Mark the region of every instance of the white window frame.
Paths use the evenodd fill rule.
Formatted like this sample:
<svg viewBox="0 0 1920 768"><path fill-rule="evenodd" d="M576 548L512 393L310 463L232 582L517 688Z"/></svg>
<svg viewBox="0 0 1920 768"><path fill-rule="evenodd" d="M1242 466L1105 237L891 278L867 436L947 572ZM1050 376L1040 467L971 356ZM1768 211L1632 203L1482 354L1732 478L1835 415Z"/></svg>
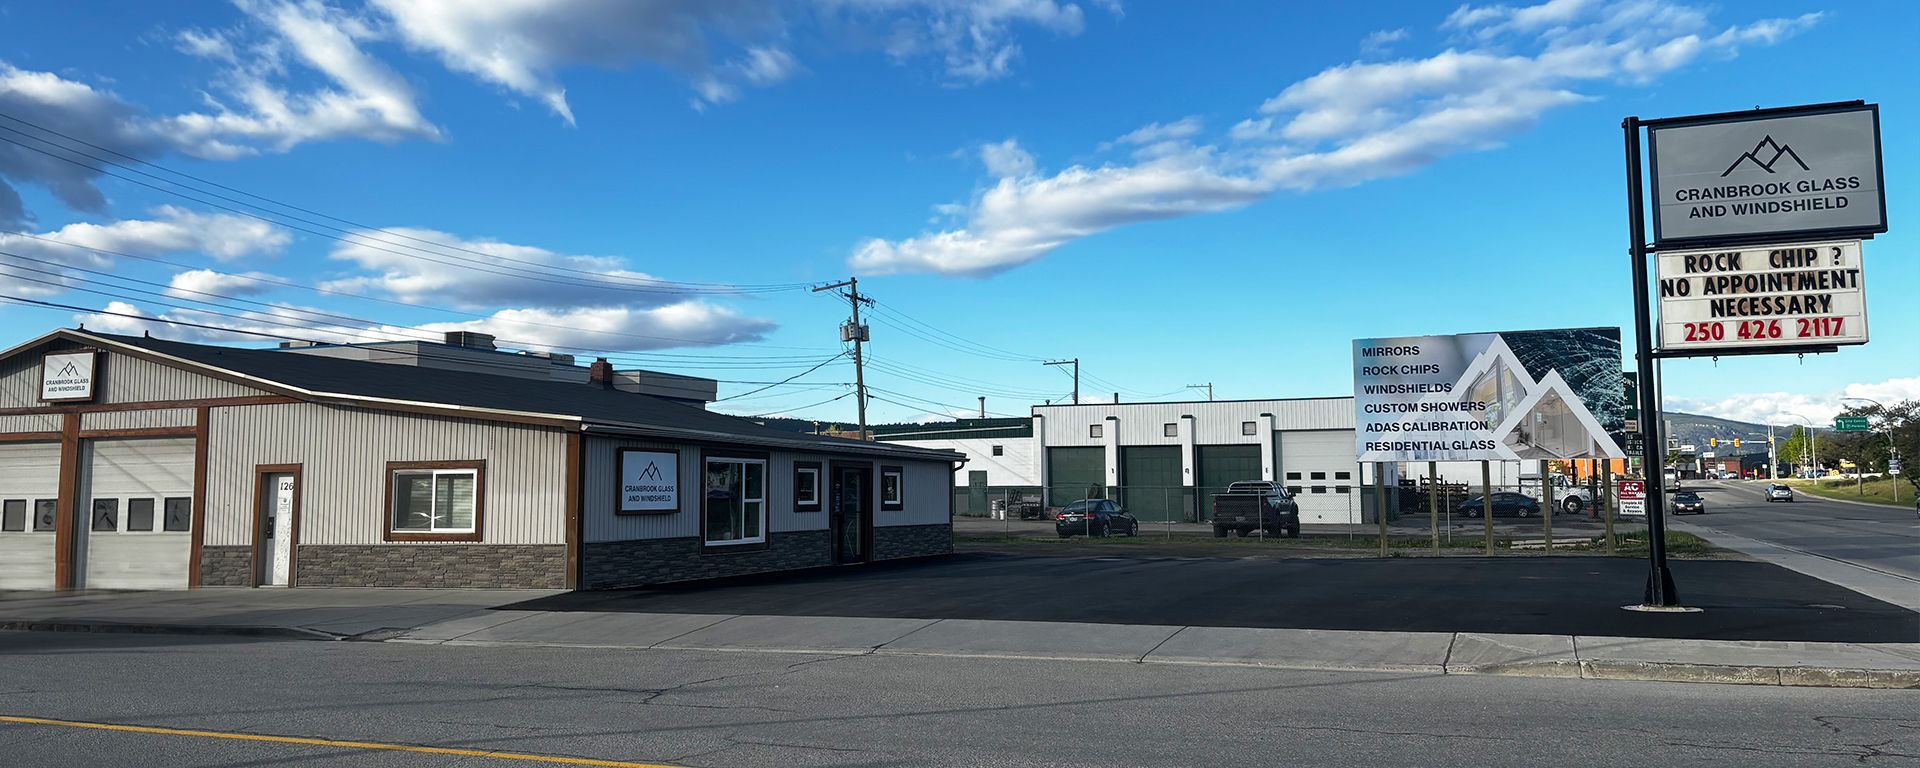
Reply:
<svg viewBox="0 0 1920 768"><path fill-rule="evenodd" d="M1178 424L1176 421L1175 423L1167 423L1163 424L1163 437L1179 437Z"/></svg>
<svg viewBox="0 0 1920 768"><path fill-rule="evenodd" d="M764 544L768 541L768 524L770 520L766 502L768 483L768 461L764 459L712 455L703 457L701 468L701 517L700 524L702 541L706 547L723 547L743 545ZM717 463L740 464L742 520L743 524L748 509L757 505L759 522L757 537L748 537L716 540L708 538L708 532L711 528L708 522L714 511L711 501L708 497L707 476L710 465ZM760 466L761 479L758 497L747 497L746 466Z"/></svg>
<svg viewBox="0 0 1920 768"><path fill-rule="evenodd" d="M483 510L482 501L481 470L477 468L394 468L389 471L389 482L392 486L392 507L387 512L387 526L390 535L416 535L441 536L472 535L478 533ZM439 480L441 476L467 476L473 483L473 511L471 525L464 527L437 527L432 507L437 507L439 502ZM432 493L430 497L427 528L401 528L396 525L402 496L400 484L403 477L427 475Z"/></svg>
<svg viewBox="0 0 1920 768"><path fill-rule="evenodd" d="M822 473L820 467L816 466L796 467L795 497L794 501L796 508L817 508L821 507L820 494L820 481ZM812 480L811 488L804 492L798 478L803 475L811 476Z"/></svg>
<svg viewBox="0 0 1920 768"><path fill-rule="evenodd" d="M1089 439L1099 439L1103 438L1103 425L1099 424L1091 424L1089 427Z"/></svg>
<svg viewBox="0 0 1920 768"><path fill-rule="evenodd" d="M1246 421L1241 423L1241 434L1244 436L1258 436L1258 426L1256 421Z"/></svg>
<svg viewBox="0 0 1920 768"><path fill-rule="evenodd" d="M904 505L904 472L902 468L894 467L882 467L879 489L879 498L882 509L901 509ZM888 494L890 489L896 498L889 499ZM891 490L888 486L891 479Z"/></svg>

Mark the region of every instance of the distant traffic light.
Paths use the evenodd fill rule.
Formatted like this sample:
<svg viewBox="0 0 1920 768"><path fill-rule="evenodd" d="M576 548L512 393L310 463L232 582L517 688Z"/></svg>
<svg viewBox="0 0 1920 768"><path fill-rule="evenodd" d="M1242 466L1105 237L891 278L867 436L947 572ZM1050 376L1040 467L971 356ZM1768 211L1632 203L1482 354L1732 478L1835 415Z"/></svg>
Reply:
<svg viewBox="0 0 1920 768"><path fill-rule="evenodd" d="M1711 447L1717 447L1717 438L1710 438L1709 442Z"/></svg>
<svg viewBox="0 0 1920 768"><path fill-rule="evenodd" d="M1741 439L1735 437L1734 442L1734 447L1739 448L1741 443Z"/></svg>

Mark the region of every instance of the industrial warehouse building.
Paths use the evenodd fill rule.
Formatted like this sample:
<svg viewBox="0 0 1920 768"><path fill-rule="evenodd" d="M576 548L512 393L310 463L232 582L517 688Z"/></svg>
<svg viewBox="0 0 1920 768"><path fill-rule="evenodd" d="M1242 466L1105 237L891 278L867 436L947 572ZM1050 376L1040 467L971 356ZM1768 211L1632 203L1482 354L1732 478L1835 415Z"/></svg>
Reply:
<svg viewBox="0 0 1920 768"><path fill-rule="evenodd" d="M0 589L170 589L220 585L605 588L951 552L951 476L965 457L950 451L782 432L704 410L715 389L710 380L572 364L571 358L498 352L483 334L449 334L450 341L244 349L61 329L0 354Z"/></svg>
<svg viewBox="0 0 1920 768"><path fill-rule="evenodd" d="M1206 520L1208 498L1233 482L1255 480L1279 481L1298 497L1303 523L1353 523L1369 521L1372 469L1357 465L1353 397L1236 401L1032 406L1030 418L986 419L874 428L876 440L922 448L958 450L971 458L956 480L956 504L963 513L983 514L993 499L1023 488L1045 493L1047 506L1057 507L1095 492L1117 500L1141 520ZM1385 483L1397 487L1398 469L1390 467Z"/></svg>

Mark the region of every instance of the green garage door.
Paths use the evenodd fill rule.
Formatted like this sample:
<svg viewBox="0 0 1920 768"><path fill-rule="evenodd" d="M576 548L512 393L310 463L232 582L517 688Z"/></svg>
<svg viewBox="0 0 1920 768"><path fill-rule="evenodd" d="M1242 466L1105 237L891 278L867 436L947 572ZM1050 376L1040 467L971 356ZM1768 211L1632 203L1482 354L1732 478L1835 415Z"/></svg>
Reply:
<svg viewBox="0 0 1920 768"><path fill-rule="evenodd" d="M1087 498L1090 486L1101 486L1104 493L1105 477L1105 449L1101 447L1055 447L1047 449L1049 496L1047 503L1051 507L1062 507L1074 500Z"/></svg>
<svg viewBox="0 0 1920 768"><path fill-rule="evenodd" d="M1151 447L1121 447L1120 452L1121 494L1117 500L1138 519L1145 522L1182 521L1186 519L1183 501L1181 448L1177 446L1155 446Z"/></svg>
<svg viewBox="0 0 1920 768"><path fill-rule="evenodd" d="M1196 503L1202 520L1210 519L1212 496L1225 491L1227 486L1234 482L1262 480L1261 446L1255 445L1225 445L1221 446L1196 446L1197 484L1201 487Z"/></svg>

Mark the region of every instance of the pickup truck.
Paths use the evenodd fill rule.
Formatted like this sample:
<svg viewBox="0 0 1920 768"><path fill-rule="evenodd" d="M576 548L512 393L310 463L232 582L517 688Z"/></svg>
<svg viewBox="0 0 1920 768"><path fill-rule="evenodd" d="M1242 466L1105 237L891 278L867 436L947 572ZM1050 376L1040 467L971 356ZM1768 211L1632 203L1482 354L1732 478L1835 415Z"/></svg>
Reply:
<svg viewBox="0 0 1920 768"><path fill-rule="evenodd" d="M1226 493L1214 495L1212 501L1212 522L1214 537L1226 537L1230 531L1246 536L1258 529L1268 536L1279 534L1289 537L1298 537L1300 529L1299 509L1296 502L1281 484L1272 482L1251 481L1231 483Z"/></svg>
<svg viewBox="0 0 1920 768"><path fill-rule="evenodd" d="M1577 485L1565 475L1560 473L1549 474L1555 503L1563 513L1579 515L1594 505L1591 491L1585 486ZM1521 493L1537 500L1542 498L1538 473L1525 473L1520 476Z"/></svg>

